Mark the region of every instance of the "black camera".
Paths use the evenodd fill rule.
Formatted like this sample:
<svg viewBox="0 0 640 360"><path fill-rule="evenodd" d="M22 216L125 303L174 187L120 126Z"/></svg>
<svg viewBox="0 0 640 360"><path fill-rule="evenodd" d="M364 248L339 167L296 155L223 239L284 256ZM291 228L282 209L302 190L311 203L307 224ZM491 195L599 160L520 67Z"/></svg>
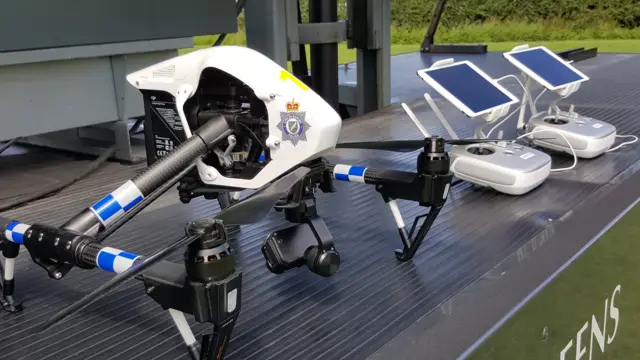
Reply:
<svg viewBox="0 0 640 360"><path fill-rule="evenodd" d="M334 241L324 221L320 217L310 218L307 222L292 226L288 228L271 233L264 242L262 246L262 252L265 258L268 269L273 273L280 274L287 270L305 265L313 272L319 275L327 277L334 275L338 270L340 263L340 257L334 246Z"/></svg>

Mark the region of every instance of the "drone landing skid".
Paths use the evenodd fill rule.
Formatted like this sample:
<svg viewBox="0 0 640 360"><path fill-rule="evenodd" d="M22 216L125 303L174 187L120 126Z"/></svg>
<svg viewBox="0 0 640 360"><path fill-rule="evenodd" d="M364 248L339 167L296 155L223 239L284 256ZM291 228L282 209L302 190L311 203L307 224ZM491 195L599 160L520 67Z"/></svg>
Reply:
<svg viewBox="0 0 640 360"><path fill-rule="evenodd" d="M396 258L400 261L407 261L413 258L445 203L447 199L451 185L453 174L449 171L450 160L445 150L445 139L437 137L425 139L423 150L417 158L417 172L411 172L370 168L338 164L332 166L334 179L343 181L363 183L375 186L376 191L382 195L384 201L389 205L398 229L404 248L396 251ZM415 218L411 231L407 233L403 219L395 199L406 200L416 202L421 206L430 208L428 213ZM424 219L418 229L418 224Z"/></svg>
<svg viewBox="0 0 640 360"><path fill-rule="evenodd" d="M200 220L190 224L186 231L193 235L200 234L200 238L188 246L184 265L163 261L152 266L137 278L144 283L146 293L165 310L169 310L186 344L188 352L192 360L222 359L225 352L241 307L242 274L234 268L234 260L227 241L227 234L222 223L210 220ZM203 335L200 347L184 318L184 314L192 314L198 323L212 323L213 332Z"/></svg>
<svg viewBox="0 0 640 360"><path fill-rule="evenodd" d="M197 281L193 282L188 280L183 266L169 262L161 262L150 269L140 277L144 284L148 295L165 310L174 311L179 308L179 312L193 315L199 323L207 322L212 324L212 331L208 334L203 335L200 346L197 341L187 343L187 339L191 338L195 339L189 328L183 329L177 320L173 319L182 334L186 330L190 335L183 335L188 352L192 360L222 359L224 355L240 310L240 303L241 273L236 272L222 280ZM237 289L237 299L230 301L224 297L230 288Z"/></svg>
<svg viewBox="0 0 640 360"><path fill-rule="evenodd" d="M396 258L400 261L407 261L413 258L440 212L446 201L453 176L449 173L417 176L417 174L398 171L376 171L376 169L367 169L373 183L375 178L380 182L376 188L390 208L397 226L400 237L404 248L395 250ZM403 218L395 199L400 199L418 202L419 206L430 207L427 213L415 217L411 230L407 233Z"/></svg>
<svg viewBox="0 0 640 360"><path fill-rule="evenodd" d="M5 311L11 313L16 313L22 311L23 309L21 302L17 300L14 296L15 282L13 274L14 272L14 263L19 253L19 245L13 243L0 241L0 250L6 260L6 270L0 262L0 304ZM0 228L2 228L2 224L0 224Z"/></svg>
<svg viewBox="0 0 640 360"><path fill-rule="evenodd" d="M396 258L400 261L404 262L412 259L425 238L440 212L443 206L432 206L428 213L415 217L412 227L408 235L404 226L398 228L402 242L404 245L403 249L399 249L395 250ZM418 230L418 225L422 219L422 221Z"/></svg>

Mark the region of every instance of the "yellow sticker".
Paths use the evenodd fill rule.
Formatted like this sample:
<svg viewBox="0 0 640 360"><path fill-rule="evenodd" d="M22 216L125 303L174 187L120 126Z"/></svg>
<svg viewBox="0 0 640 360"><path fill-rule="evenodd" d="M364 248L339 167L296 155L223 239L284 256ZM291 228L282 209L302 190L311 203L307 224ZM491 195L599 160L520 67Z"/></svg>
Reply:
<svg viewBox="0 0 640 360"><path fill-rule="evenodd" d="M310 89L302 82L293 75L287 71L283 69L282 68L280 75L280 79L281 81L285 81L289 80L291 81L298 86L301 90L306 91Z"/></svg>

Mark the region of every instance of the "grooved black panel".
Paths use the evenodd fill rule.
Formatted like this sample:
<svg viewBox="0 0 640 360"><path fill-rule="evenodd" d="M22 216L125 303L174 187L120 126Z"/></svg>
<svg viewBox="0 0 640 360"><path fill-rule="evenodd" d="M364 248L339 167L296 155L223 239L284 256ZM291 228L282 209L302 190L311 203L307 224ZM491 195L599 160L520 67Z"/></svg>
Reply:
<svg viewBox="0 0 640 360"><path fill-rule="evenodd" d="M363 184L337 183L338 195L319 195L319 208L334 236L343 261L340 271L333 278L320 278L303 268L278 275L269 274L259 249L262 241L269 232L287 225L280 215L274 212L266 222L244 227L233 243L244 278L243 307L228 354L228 359L365 359L433 309L487 272L545 228L549 222L561 217L640 158L637 147L632 146L590 161L581 161L574 171L554 174L539 188L522 197L502 195L464 183L454 187L450 198L427 239L413 261L398 264L392 252L401 244L390 212L374 189ZM111 277L98 271L83 272L77 269L60 282L48 279L43 270L31 263L27 253L22 252L17 265L17 286L20 295L27 300L27 310L16 316L4 316L0 321L0 359L187 359L180 338L169 317L143 293L142 285L133 281L98 301L61 326L43 335L30 333L46 318L62 307L75 301ZM640 104L635 92L640 86L640 57L629 56L612 66L600 65L605 60L593 59L580 64L592 79L572 100L583 114L596 116L617 126L620 134L640 134ZM142 254L149 254L182 234L184 222L216 213L217 205L213 202L197 201L189 205L177 204L175 193L164 196L106 241L111 246ZM97 174L54 197L6 214L28 222L43 221L57 225L134 175L138 169L110 163ZM395 106L344 123L341 141L418 138L419 134L400 108ZM415 155L341 149L328 156L332 161L400 170L413 170ZM422 100L411 106L431 133L445 134ZM473 123L446 106L442 106L461 136L471 136ZM414 204L399 202L407 223L422 210ZM572 160L566 156L554 157L554 168L570 165ZM193 330L199 333L207 328L197 324ZM413 97L418 97L420 88L414 87ZM177 253L171 260L180 261Z"/></svg>
<svg viewBox="0 0 640 360"><path fill-rule="evenodd" d="M185 37L237 31L235 0L192 0L176 2L169 0L137 0L133 1L121 0L97 1L71 0L46 1L36 0L22 0L20 1L3 1L0 12L0 34L11 34L11 36L0 36L0 52L20 51L58 47L76 46Z"/></svg>

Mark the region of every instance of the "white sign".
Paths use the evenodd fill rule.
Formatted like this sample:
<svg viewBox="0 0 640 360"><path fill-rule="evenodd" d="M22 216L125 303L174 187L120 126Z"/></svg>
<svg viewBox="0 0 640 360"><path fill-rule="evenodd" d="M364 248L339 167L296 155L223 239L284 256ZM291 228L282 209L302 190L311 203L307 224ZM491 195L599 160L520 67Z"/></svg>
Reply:
<svg viewBox="0 0 640 360"><path fill-rule="evenodd" d="M592 359L594 350L594 339L602 354L604 353L606 345L610 345L614 341L619 323L620 319L620 311L615 305L616 296L619 296L621 291L621 285L617 285L613 292L610 299L606 299L604 305L604 313L600 320L594 314L589 322L587 320L577 332L575 339L570 340L560 353L560 360L574 359L574 357L567 354L575 354L575 359L576 360L587 359L587 351L588 353L588 359ZM585 334L590 327L590 338L587 338Z"/></svg>

